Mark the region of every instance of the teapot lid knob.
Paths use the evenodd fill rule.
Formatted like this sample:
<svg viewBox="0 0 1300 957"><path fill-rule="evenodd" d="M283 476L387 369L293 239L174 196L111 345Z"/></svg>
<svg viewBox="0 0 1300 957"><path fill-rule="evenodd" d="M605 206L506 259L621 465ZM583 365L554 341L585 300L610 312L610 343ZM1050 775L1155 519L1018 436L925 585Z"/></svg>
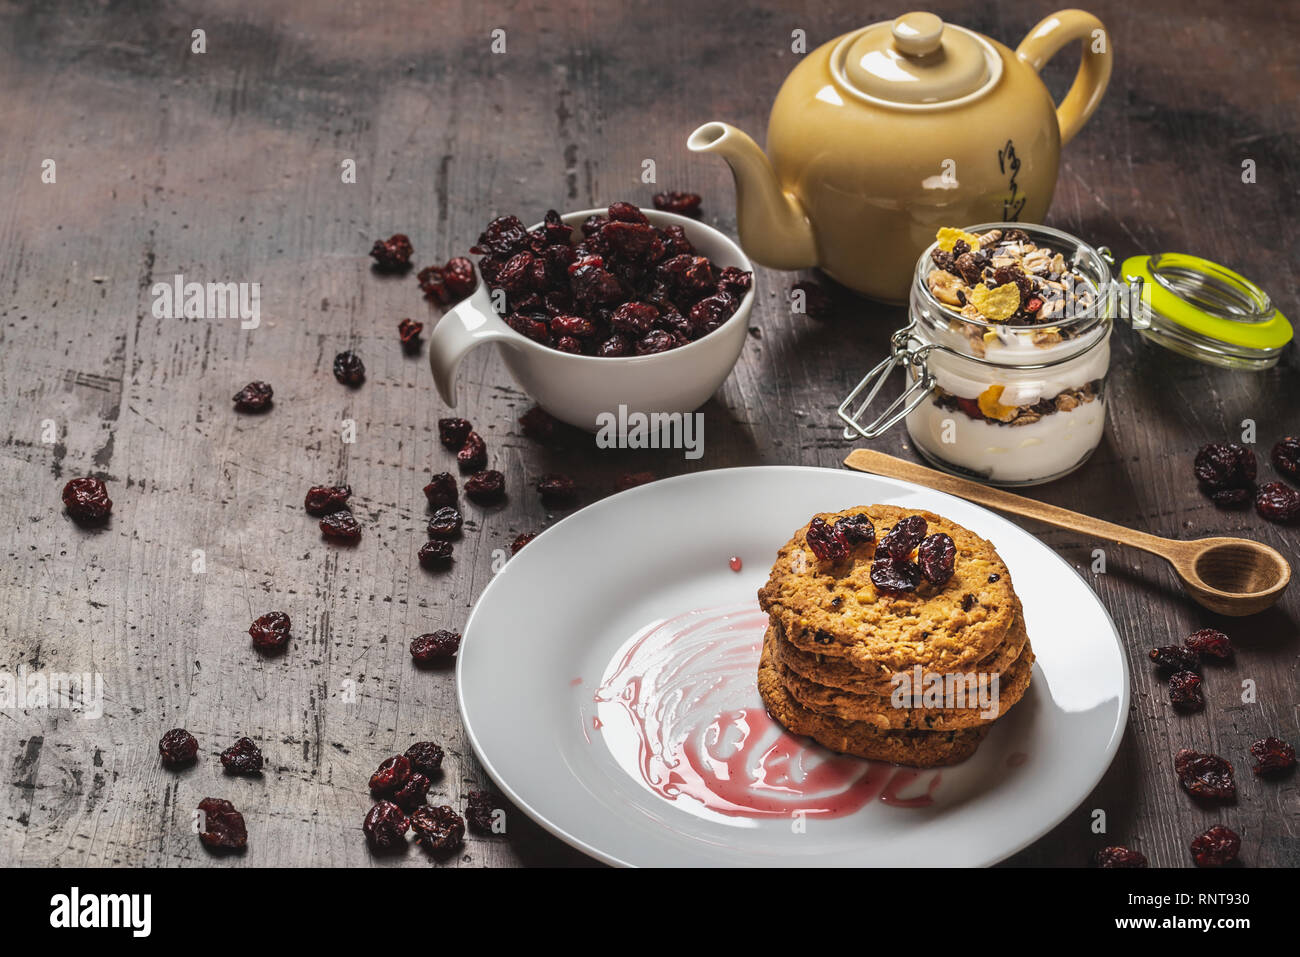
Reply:
<svg viewBox="0 0 1300 957"><path fill-rule="evenodd" d="M902 108L928 108L954 104L982 95L998 83L1003 62L986 37L945 22L933 13L916 11L868 26L841 38L831 55L831 73L842 87L872 103Z"/></svg>
<svg viewBox="0 0 1300 957"><path fill-rule="evenodd" d="M910 56L925 56L938 51L941 47L944 24L940 17L932 13L916 11L904 14L893 21L891 29L894 47L901 53Z"/></svg>

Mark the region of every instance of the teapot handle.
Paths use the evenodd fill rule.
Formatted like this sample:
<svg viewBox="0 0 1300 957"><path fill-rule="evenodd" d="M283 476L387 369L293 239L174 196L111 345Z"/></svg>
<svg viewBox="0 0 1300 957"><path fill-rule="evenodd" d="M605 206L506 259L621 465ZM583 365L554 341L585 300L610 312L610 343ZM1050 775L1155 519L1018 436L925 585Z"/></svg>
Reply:
<svg viewBox="0 0 1300 957"><path fill-rule="evenodd" d="M1072 41L1081 40L1081 61L1073 83L1057 111L1062 146L1070 141L1092 114L1106 90L1112 69L1112 53L1109 33L1098 18L1082 10L1068 9L1050 14L1032 28L1016 49L1016 57L1037 73L1050 58Z"/></svg>

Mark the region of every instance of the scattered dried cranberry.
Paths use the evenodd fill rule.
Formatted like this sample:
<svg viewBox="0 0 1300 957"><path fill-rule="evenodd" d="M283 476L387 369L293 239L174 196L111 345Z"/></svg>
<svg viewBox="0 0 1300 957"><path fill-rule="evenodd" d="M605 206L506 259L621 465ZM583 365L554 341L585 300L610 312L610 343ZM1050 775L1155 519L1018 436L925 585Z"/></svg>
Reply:
<svg viewBox="0 0 1300 957"><path fill-rule="evenodd" d="M369 779L369 786L372 792L381 795L391 794L404 785L411 773L411 762L405 755L395 755L383 761Z"/></svg>
<svg viewBox="0 0 1300 957"><path fill-rule="evenodd" d="M276 611L262 615L252 623L249 630L254 646L261 650L280 650L286 645L290 637L291 621L289 616L282 612Z"/></svg>
<svg viewBox="0 0 1300 957"><path fill-rule="evenodd" d="M524 533L517 536L511 543L511 555L516 554L526 545L536 537L536 533Z"/></svg>
<svg viewBox="0 0 1300 957"><path fill-rule="evenodd" d="M518 419L525 436L546 445L554 439L558 424L557 420L539 406L534 406Z"/></svg>
<svg viewBox="0 0 1300 957"><path fill-rule="evenodd" d="M365 380L365 368L361 359L354 353L350 351L343 351L336 356L333 365L333 374L340 383L353 387L360 386Z"/></svg>
<svg viewBox="0 0 1300 957"><path fill-rule="evenodd" d="M456 453L462 449L473 431L473 427L470 421L463 418L442 418L438 420L439 440L444 447Z"/></svg>
<svg viewBox="0 0 1300 957"><path fill-rule="evenodd" d="M1144 855L1137 851L1121 846L1112 846L1101 849L1096 856L1097 867L1105 869L1138 868L1147 868L1148 862Z"/></svg>
<svg viewBox="0 0 1300 957"><path fill-rule="evenodd" d="M430 505L437 507L456 505L457 497L457 484L453 474L446 472L441 472L433 475L423 490Z"/></svg>
<svg viewBox="0 0 1300 957"><path fill-rule="evenodd" d="M653 204L655 209L695 218L700 218L702 200L700 196L693 193L673 191L666 191L653 195Z"/></svg>
<svg viewBox="0 0 1300 957"><path fill-rule="evenodd" d="M410 826L410 822L399 806L390 801L385 800L377 802L366 815L363 824L363 831L371 848L378 852L392 851L402 845L404 836Z"/></svg>
<svg viewBox="0 0 1300 957"><path fill-rule="evenodd" d="M399 339L404 350L409 353L415 353L419 352L420 336L424 328L423 323L405 318L398 323Z"/></svg>
<svg viewBox="0 0 1300 957"><path fill-rule="evenodd" d="M262 772L264 761L262 753L253 741L247 737L240 737L232 746L221 752L220 759L224 768L234 774L250 775Z"/></svg>
<svg viewBox="0 0 1300 957"><path fill-rule="evenodd" d="M1169 697L1171 702L1178 710L1186 712L1201 711L1205 705L1201 688L1202 678L1197 674L1191 671L1179 671L1171 675L1169 679Z"/></svg>
<svg viewBox="0 0 1300 957"><path fill-rule="evenodd" d="M206 797L199 802L197 809L201 814L199 838L204 845L210 848L222 850L239 850L247 847L247 829L242 815L228 800Z"/></svg>
<svg viewBox="0 0 1300 957"><path fill-rule="evenodd" d="M461 639L461 634L448 630L439 630L433 633L420 635L410 642L410 655L419 664L426 664L446 662L455 657L458 651Z"/></svg>
<svg viewBox="0 0 1300 957"><path fill-rule="evenodd" d="M102 521L111 513L112 502L108 497L105 484L97 478L78 478L67 482L62 493L62 500L70 516L79 523L94 524Z"/></svg>
<svg viewBox="0 0 1300 957"><path fill-rule="evenodd" d="M427 794L431 783L428 777L417 771L413 771L407 780L392 796L392 800L407 813L411 812L417 807L426 803Z"/></svg>
<svg viewBox="0 0 1300 957"><path fill-rule="evenodd" d="M839 518L834 524L835 528L840 531L850 545L856 545L868 543L875 540L875 528L869 517L864 512Z"/></svg>
<svg viewBox="0 0 1300 957"><path fill-rule="evenodd" d="M404 754L410 761L412 768L424 775L431 778L439 774L444 756L443 748L431 741L422 741L413 743Z"/></svg>
<svg viewBox="0 0 1300 957"><path fill-rule="evenodd" d="M420 549L418 555L418 561L423 568L434 570L444 570L451 565L453 554L453 546L449 541L441 540L432 540L425 543Z"/></svg>
<svg viewBox="0 0 1300 957"><path fill-rule="evenodd" d="M577 487L575 481L569 476L557 473L543 475L537 482L537 488L544 503L549 506L573 504L577 496Z"/></svg>
<svg viewBox="0 0 1300 957"><path fill-rule="evenodd" d="M921 542L926 537L928 526L926 519L918 515L912 515L901 520L883 537L878 546L878 550L897 562L910 558L911 553Z"/></svg>
<svg viewBox="0 0 1300 957"><path fill-rule="evenodd" d="M1296 765L1296 755L1294 747L1277 737L1269 737L1253 742L1249 750L1258 762L1251 768L1255 775L1268 775L1282 772Z"/></svg>
<svg viewBox="0 0 1300 957"><path fill-rule="evenodd" d="M478 471L483 469L487 462L487 452L486 443L478 433L471 431L467 437L462 447L457 451L457 461L462 471Z"/></svg>
<svg viewBox="0 0 1300 957"><path fill-rule="evenodd" d="M649 471L640 471L638 472L629 472L621 474L616 480L614 487L614 492L620 492L655 481L656 477L654 473Z"/></svg>
<svg viewBox="0 0 1300 957"><path fill-rule="evenodd" d="M1229 488L1216 490L1209 492L1209 496L1216 506L1224 508L1238 508L1246 505L1252 500L1252 489L1244 488Z"/></svg>
<svg viewBox="0 0 1300 957"><path fill-rule="evenodd" d="M923 539L918 547L918 564L925 579L932 584L939 586L946 584L954 574L956 553L955 544L949 535L942 533L935 533Z"/></svg>
<svg viewBox="0 0 1300 957"><path fill-rule="evenodd" d="M1204 446L1199 450L1194 462L1194 474L1205 492L1250 487L1255 480L1257 469L1256 459L1253 451L1235 443L1212 443Z"/></svg>
<svg viewBox="0 0 1300 957"><path fill-rule="evenodd" d="M255 381L249 383L233 396L233 401L237 411L246 412L259 412L271 407L273 396L273 388L267 382Z"/></svg>
<svg viewBox="0 0 1300 957"><path fill-rule="evenodd" d="M393 234L388 240L378 240L373 244L370 254L375 261L374 267L378 272L392 273L405 271L410 268L413 248L409 238L404 234Z"/></svg>
<svg viewBox="0 0 1300 957"><path fill-rule="evenodd" d="M1256 511L1267 520L1279 523L1289 524L1300 520L1300 492L1281 482L1271 482L1260 487L1256 492L1255 501Z"/></svg>
<svg viewBox="0 0 1300 957"><path fill-rule="evenodd" d="M490 834L494 833L493 823L495 814L499 809L492 794L486 791L472 791L468 795L466 807L465 818L470 830L482 834Z"/></svg>
<svg viewBox="0 0 1300 957"><path fill-rule="evenodd" d="M1233 655L1233 649L1229 638L1223 632L1213 629L1201 629L1184 638L1185 647L1200 657L1211 657L1223 660L1230 659Z"/></svg>
<svg viewBox="0 0 1300 957"><path fill-rule="evenodd" d="M352 493L350 486L344 485L331 487L325 486L314 486L309 489L304 500L304 508L310 514L316 516L322 516L333 513L345 507Z"/></svg>
<svg viewBox="0 0 1300 957"><path fill-rule="evenodd" d="M901 592L914 591L919 585L923 576L920 567L909 560L896 561L887 554L878 552L873 560L870 572L870 578L877 587L888 591Z"/></svg>
<svg viewBox="0 0 1300 957"><path fill-rule="evenodd" d="M425 297L446 307L468 296L473 292L476 284L475 272L472 262L464 257L454 257L442 266L428 266L417 274L418 283Z"/></svg>
<svg viewBox="0 0 1300 957"><path fill-rule="evenodd" d="M843 531L817 517L810 522L805 536L807 543L814 554L820 561L841 562L849 557L849 544Z"/></svg>
<svg viewBox="0 0 1300 957"><path fill-rule="evenodd" d="M1176 645L1169 645L1150 649L1149 658L1158 669L1168 672L1195 671L1199 669L1199 660L1195 651L1188 647Z"/></svg>
<svg viewBox="0 0 1300 957"><path fill-rule="evenodd" d="M1192 749L1182 749L1175 755L1175 771L1183 788L1195 798L1210 801L1235 802L1236 790L1233 768L1230 762L1220 756L1198 752Z"/></svg>
<svg viewBox="0 0 1300 957"><path fill-rule="evenodd" d="M1292 436L1287 436L1276 442L1271 451L1271 459L1277 470L1294 481L1300 481L1300 437Z"/></svg>
<svg viewBox="0 0 1300 957"><path fill-rule="evenodd" d="M467 497L480 504L492 504L501 500L505 494L505 480L501 472L494 470L486 470L475 474L468 479L465 484L465 490Z"/></svg>
<svg viewBox="0 0 1300 957"><path fill-rule="evenodd" d="M793 284L791 291L792 300L795 304L795 312L801 312L814 319L826 319L832 314L832 305L831 300L825 289L818 282L806 280ZM794 300L795 293L802 293L802 310L797 307L801 304Z"/></svg>
<svg viewBox="0 0 1300 957"><path fill-rule="evenodd" d="M1228 827L1221 825L1215 825L1193 839L1189 847L1196 865L1200 867L1221 867L1229 864L1237 858L1241 845L1240 837Z"/></svg>
<svg viewBox="0 0 1300 957"><path fill-rule="evenodd" d="M448 852L462 845L465 831L465 822L450 806L443 806L422 806L411 815L410 824L414 831L417 841L427 850L433 852Z"/></svg>
<svg viewBox="0 0 1300 957"><path fill-rule="evenodd" d="M195 760L198 749L198 743L195 737L184 729L176 728L165 733L159 741L159 752L164 764L173 767L180 767L190 764Z"/></svg>
<svg viewBox="0 0 1300 957"><path fill-rule="evenodd" d="M322 533L328 538L345 543L355 543L361 539L361 527L351 512L346 510L332 513L321 520L319 526Z"/></svg>
<svg viewBox="0 0 1300 957"><path fill-rule="evenodd" d="M449 540L460 536L462 525L462 516L456 508L449 506L445 506L437 510L429 521L427 528L428 538Z"/></svg>

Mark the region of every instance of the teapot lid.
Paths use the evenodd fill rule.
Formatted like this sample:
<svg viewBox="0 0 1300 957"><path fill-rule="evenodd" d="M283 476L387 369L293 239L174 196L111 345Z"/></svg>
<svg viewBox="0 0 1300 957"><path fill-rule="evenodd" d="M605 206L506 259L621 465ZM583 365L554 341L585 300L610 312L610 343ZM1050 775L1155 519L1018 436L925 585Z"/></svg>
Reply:
<svg viewBox="0 0 1300 957"><path fill-rule="evenodd" d="M1002 61L985 37L944 22L932 13L911 11L890 22L876 23L844 37L832 53L831 68L840 84L863 99L894 107L915 108L950 106L973 99L992 88L1001 75Z"/></svg>

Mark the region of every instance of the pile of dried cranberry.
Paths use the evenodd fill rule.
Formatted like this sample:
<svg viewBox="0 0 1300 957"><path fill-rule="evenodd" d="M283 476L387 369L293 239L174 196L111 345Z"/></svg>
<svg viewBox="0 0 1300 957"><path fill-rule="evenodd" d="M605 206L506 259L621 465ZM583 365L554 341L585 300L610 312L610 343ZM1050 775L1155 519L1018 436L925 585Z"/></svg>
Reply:
<svg viewBox="0 0 1300 957"><path fill-rule="evenodd" d="M952 538L944 533L927 534L929 525L923 516L913 515L904 518L885 534L875 549L870 574L871 580L877 587L890 592L914 591L923 580L937 586L945 585L954 575L956 550ZM862 513L838 518L833 525L818 517L810 522L805 538L814 555L821 561L838 562L848 559L854 547L876 541L876 531L868 516ZM916 562L911 559L915 550Z"/></svg>
<svg viewBox="0 0 1300 957"><path fill-rule="evenodd" d="M638 207L625 201L609 205L607 216L594 215L582 224L580 242L571 244L572 229L551 209L540 226L528 231L516 216L504 216L490 222L471 252L483 255L478 267L486 283L506 294L506 322L518 333L558 351L600 357L617 357L654 354L685 345L714 331L735 313L752 284L752 273L732 267L720 268L696 252L681 226L654 227Z"/></svg>

